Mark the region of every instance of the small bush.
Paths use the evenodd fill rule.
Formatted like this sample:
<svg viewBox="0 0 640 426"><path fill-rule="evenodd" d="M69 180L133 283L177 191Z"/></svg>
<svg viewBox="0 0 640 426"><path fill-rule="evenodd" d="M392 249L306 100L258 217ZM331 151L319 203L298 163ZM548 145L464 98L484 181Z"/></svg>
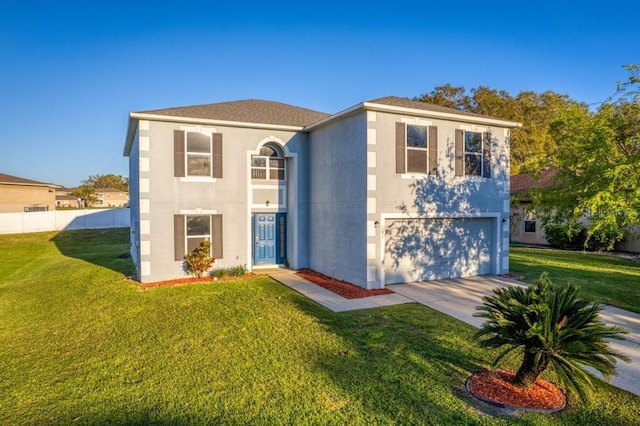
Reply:
<svg viewBox="0 0 640 426"><path fill-rule="evenodd" d="M210 254L211 252L211 244L209 241L205 240L190 253L185 256L186 268L189 273L199 278L201 278L204 274L212 265L215 260Z"/></svg>
<svg viewBox="0 0 640 426"><path fill-rule="evenodd" d="M562 224L555 222L548 222L543 227L546 239L552 247L562 249L582 249L586 240L586 229L580 224Z"/></svg>
<svg viewBox="0 0 640 426"><path fill-rule="evenodd" d="M211 276L215 278L222 278L226 276L227 274L227 273L226 269L222 268L220 268L212 271Z"/></svg>
<svg viewBox="0 0 640 426"><path fill-rule="evenodd" d="M591 230L585 243L586 248L590 250L601 251L609 251L613 250L616 243L622 241L624 237L624 233L620 228L612 226L608 226Z"/></svg>
<svg viewBox="0 0 640 426"><path fill-rule="evenodd" d="M216 269L212 271L211 276L215 278L222 278L228 276L235 277L239 277L244 276L247 272L247 268L243 265L227 268L222 268Z"/></svg>
<svg viewBox="0 0 640 426"><path fill-rule="evenodd" d="M228 275L235 277L237 277L244 276L247 272L245 266L241 265L233 267L232 267L228 269Z"/></svg>

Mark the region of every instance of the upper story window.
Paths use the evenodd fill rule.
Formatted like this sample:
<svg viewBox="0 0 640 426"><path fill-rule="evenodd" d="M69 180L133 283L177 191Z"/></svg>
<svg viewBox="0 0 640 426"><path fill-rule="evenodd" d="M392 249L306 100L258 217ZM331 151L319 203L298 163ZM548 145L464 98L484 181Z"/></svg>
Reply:
<svg viewBox="0 0 640 426"><path fill-rule="evenodd" d="M470 131L458 129L455 132L455 176L475 176L491 178L491 142L490 134L486 132Z"/></svg>
<svg viewBox="0 0 640 426"><path fill-rule="evenodd" d="M425 126L406 124L399 121L396 125L396 173L406 173L437 174L437 127L433 126Z"/></svg>
<svg viewBox="0 0 640 426"><path fill-rule="evenodd" d="M222 178L222 133L206 133L194 131L178 130L174 130L174 176L179 177Z"/></svg>
<svg viewBox="0 0 640 426"><path fill-rule="evenodd" d="M478 176L482 176L483 157L482 144L482 133L476 132L465 131L464 136L464 146L465 151L464 155L465 171L465 175Z"/></svg>
<svg viewBox="0 0 640 426"><path fill-rule="evenodd" d="M197 132L186 132L186 176L211 176L212 166L212 150L211 135Z"/></svg>
<svg viewBox="0 0 640 426"><path fill-rule="evenodd" d="M285 160L279 150L274 147L266 145L261 148L259 154L251 157L251 173L252 179L265 180L276 180L278 181L285 180Z"/></svg>

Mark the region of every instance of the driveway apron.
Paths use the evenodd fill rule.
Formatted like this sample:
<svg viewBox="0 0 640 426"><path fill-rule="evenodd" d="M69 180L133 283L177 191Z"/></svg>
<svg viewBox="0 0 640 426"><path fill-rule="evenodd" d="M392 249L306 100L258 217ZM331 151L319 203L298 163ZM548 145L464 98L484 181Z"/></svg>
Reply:
<svg viewBox="0 0 640 426"><path fill-rule="evenodd" d="M529 284L498 276L476 276L472 277L388 285L387 288L416 302L441 312L478 328L483 324L484 320L473 316L476 311L476 307L481 305L483 296L492 294L492 288L515 285L525 287ZM605 323L622 327L629 332L626 341L610 341L611 348L631 358L631 364L620 361L616 364L618 375L612 378L611 383L615 386L640 396L640 315L606 305L601 313L601 317Z"/></svg>

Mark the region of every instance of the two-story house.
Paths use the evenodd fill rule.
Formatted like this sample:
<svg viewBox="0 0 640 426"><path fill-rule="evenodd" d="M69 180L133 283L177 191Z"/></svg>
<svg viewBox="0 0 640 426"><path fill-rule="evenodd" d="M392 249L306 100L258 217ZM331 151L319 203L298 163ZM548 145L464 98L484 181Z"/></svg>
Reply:
<svg viewBox="0 0 640 426"><path fill-rule="evenodd" d="M306 267L367 288L380 288L390 283L508 272L509 216L509 131L520 124L397 97L386 97L358 104L333 115L271 101L247 100L130 113L124 153L130 160L131 251L141 283L184 277L183 257L205 239L210 239L216 268L245 264L249 270L286 264L295 269Z"/></svg>

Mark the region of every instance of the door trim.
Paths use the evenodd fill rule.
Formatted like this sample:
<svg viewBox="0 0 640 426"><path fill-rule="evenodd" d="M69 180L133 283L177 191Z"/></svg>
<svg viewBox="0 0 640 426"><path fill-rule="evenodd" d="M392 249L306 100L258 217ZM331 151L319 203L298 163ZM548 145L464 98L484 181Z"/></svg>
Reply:
<svg viewBox="0 0 640 426"><path fill-rule="evenodd" d="M267 212L252 212L251 215L251 264L252 268L262 268L282 265L287 259L287 213ZM256 255L255 251L256 247L255 241L256 241L255 219L257 214L266 215L271 215L275 216L275 263L264 263L256 264Z"/></svg>

